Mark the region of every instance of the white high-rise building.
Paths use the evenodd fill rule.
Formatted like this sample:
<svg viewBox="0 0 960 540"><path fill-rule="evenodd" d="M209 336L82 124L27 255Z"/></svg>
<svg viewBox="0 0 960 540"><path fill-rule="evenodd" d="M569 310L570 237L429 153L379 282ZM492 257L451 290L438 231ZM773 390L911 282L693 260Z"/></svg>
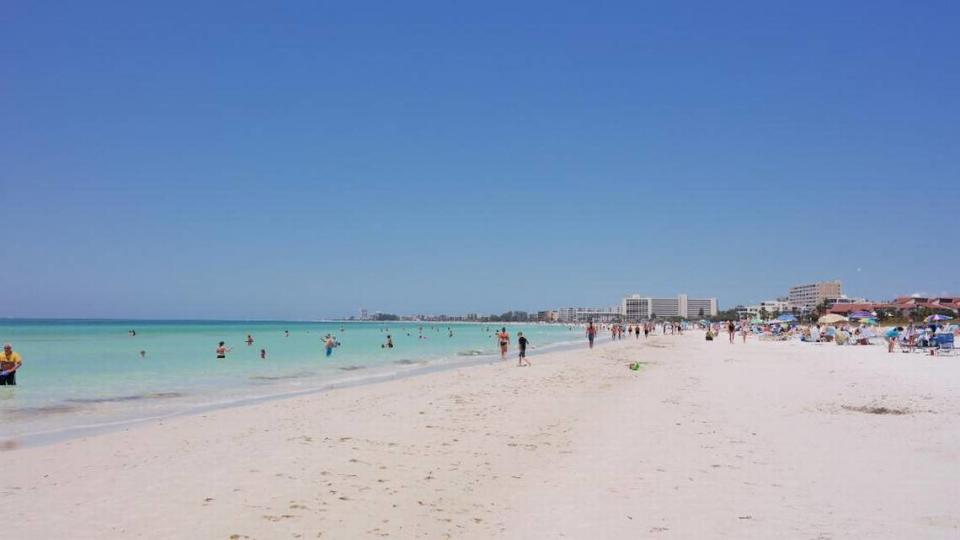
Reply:
<svg viewBox="0 0 960 540"><path fill-rule="evenodd" d="M655 318L704 318L716 316L718 311L716 298L700 299L690 299L685 293L673 298L659 298L645 297L637 294L624 298L621 309L627 321L633 322Z"/></svg>

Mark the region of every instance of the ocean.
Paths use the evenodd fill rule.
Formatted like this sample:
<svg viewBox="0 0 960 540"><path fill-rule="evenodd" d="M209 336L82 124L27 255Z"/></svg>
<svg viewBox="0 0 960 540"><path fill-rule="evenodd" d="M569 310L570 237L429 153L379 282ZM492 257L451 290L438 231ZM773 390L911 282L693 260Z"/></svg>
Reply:
<svg viewBox="0 0 960 540"><path fill-rule="evenodd" d="M295 322L64 320L0 320L0 342L11 342L25 362L17 374L17 387L0 387L0 440L15 440L17 444L40 444L127 426L150 419L163 418L381 380L474 363L500 361L494 332L502 325L487 324L396 322ZM515 362L516 333L521 330L531 343L530 355L582 340L582 329L561 325L507 324L513 342L508 360ZM325 357L324 338L329 333L340 342L330 357ZM232 348L225 359L217 359L215 351L220 340ZM391 350L383 347L389 333L395 345ZM260 357L261 348L266 350L266 360ZM246 344L248 334L254 339L251 345Z"/></svg>

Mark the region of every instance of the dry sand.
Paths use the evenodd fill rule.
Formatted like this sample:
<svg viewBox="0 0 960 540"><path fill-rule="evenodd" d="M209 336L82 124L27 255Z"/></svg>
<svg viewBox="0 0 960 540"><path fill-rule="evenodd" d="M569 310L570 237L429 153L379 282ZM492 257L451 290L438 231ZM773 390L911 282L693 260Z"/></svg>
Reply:
<svg viewBox="0 0 960 540"><path fill-rule="evenodd" d="M533 367L520 369L511 361L180 418L46 446L4 451L0 499L5 511L3 538L803 538L959 538L960 522L960 359L885 353L885 348L762 342L705 342L701 332L611 343L598 348L531 356ZM646 362L639 372L627 370L627 362Z"/></svg>

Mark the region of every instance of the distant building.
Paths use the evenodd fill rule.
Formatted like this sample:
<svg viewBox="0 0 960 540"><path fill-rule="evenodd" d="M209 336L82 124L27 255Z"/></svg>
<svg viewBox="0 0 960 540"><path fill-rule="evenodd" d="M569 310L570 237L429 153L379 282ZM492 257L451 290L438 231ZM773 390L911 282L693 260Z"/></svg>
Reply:
<svg viewBox="0 0 960 540"><path fill-rule="evenodd" d="M537 314L537 320L543 322L557 322L559 319L559 315L558 311L552 310L545 311L539 311Z"/></svg>
<svg viewBox="0 0 960 540"><path fill-rule="evenodd" d="M951 312L955 315L960 314L960 297L956 296L932 297L908 296L901 296L890 302L843 302L833 304L829 309L830 313L845 315L859 311L877 312L876 311L892 312L904 317L913 317L918 311L923 310L929 313L946 312Z"/></svg>
<svg viewBox="0 0 960 540"><path fill-rule="evenodd" d="M795 308L802 311L807 311L811 310L823 302L828 298L837 298L842 297L842 286L840 280L826 281L794 286L789 289L789 304L791 308Z"/></svg>
<svg viewBox="0 0 960 540"><path fill-rule="evenodd" d="M612 308L565 307L557 309L558 321L563 322L583 323L588 322L602 323L619 321L623 316L619 308Z"/></svg>
<svg viewBox="0 0 960 540"><path fill-rule="evenodd" d="M369 320L369 314L367 309L361 309L360 312L360 320L363 321Z"/></svg>
<svg viewBox="0 0 960 540"><path fill-rule="evenodd" d="M823 299L828 309L836 305L851 304L861 304L869 302L864 298L850 298L845 295L841 295L840 297L830 297Z"/></svg>
<svg viewBox="0 0 960 540"><path fill-rule="evenodd" d="M718 311L716 298L702 299L690 299L686 294L681 294L674 298L660 298L644 297L640 295L633 295L623 299L621 310L626 320L630 322L635 322L649 319L654 317L659 318L706 318L716 316Z"/></svg>
<svg viewBox="0 0 960 540"><path fill-rule="evenodd" d="M768 319L776 314L785 313L790 311L790 303L785 299L777 299L775 300L765 300L755 305L747 306L738 306L735 308L740 318L753 318L766 316Z"/></svg>

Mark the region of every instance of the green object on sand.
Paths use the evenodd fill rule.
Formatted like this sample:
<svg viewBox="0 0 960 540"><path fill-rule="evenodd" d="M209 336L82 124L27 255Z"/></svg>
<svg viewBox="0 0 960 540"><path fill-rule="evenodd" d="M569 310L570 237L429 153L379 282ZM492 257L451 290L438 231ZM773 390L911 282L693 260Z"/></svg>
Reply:
<svg viewBox="0 0 960 540"><path fill-rule="evenodd" d="M629 369L636 371L639 370L640 366L640 364L639 362L636 362L629 364Z"/></svg>

